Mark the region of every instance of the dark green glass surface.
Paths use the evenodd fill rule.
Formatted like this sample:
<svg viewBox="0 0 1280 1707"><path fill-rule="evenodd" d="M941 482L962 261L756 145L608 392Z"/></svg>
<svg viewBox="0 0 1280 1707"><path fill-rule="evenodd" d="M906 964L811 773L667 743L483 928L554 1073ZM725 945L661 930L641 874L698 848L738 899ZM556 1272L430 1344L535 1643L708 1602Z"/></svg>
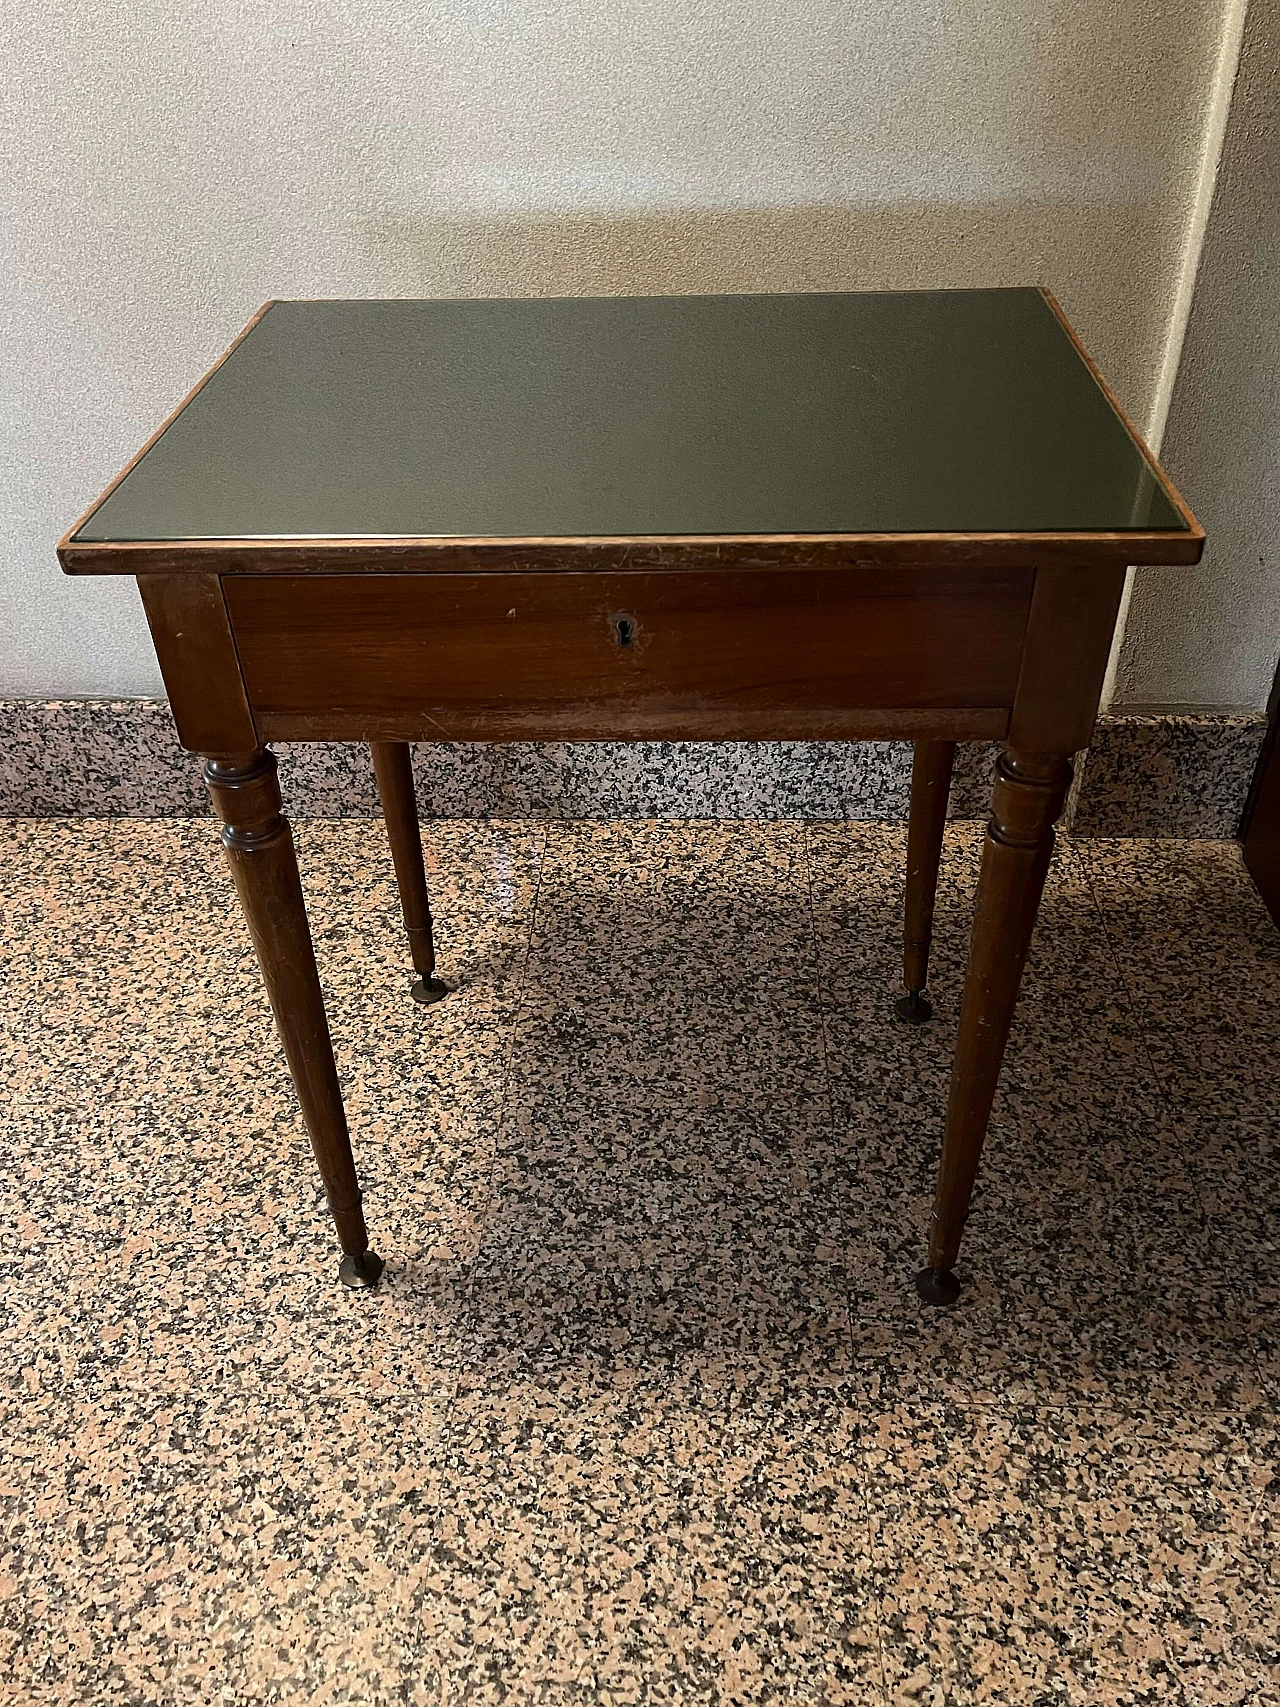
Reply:
<svg viewBox="0 0 1280 1707"><path fill-rule="evenodd" d="M1024 290L587 299L306 302L275 305L75 537L86 542L301 535L486 537L1183 529L1181 518L1038 291Z"/></svg>

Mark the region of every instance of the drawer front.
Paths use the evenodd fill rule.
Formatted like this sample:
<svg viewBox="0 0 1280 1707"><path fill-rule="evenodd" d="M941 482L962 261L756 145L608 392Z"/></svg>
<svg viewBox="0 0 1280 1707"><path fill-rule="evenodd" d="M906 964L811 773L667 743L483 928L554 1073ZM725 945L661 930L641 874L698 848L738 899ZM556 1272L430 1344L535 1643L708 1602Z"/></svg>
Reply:
<svg viewBox="0 0 1280 1707"><path fill-rule="evenodd" d="M955 734L1001 735L1016 688L1033 571L871 567L807 571L238 576L223 579L227 606L255 723L263 738L497 740L852 738L931 731L941 710Z"/></svg>

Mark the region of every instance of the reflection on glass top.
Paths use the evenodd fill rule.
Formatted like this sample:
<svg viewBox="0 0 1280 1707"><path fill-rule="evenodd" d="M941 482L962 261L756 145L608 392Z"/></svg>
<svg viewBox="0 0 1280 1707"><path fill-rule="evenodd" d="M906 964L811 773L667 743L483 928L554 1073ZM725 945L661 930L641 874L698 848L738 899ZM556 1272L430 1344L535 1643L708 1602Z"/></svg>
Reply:
<svg viewBox="0 0 1280 1707"><path fill-rule="evenodd" d="M75 537L84 542L313 535L547 538L591 536L1184 529L1183 520L1038 291L1021 290L584 299L291 302L275 304Z"/></svg>

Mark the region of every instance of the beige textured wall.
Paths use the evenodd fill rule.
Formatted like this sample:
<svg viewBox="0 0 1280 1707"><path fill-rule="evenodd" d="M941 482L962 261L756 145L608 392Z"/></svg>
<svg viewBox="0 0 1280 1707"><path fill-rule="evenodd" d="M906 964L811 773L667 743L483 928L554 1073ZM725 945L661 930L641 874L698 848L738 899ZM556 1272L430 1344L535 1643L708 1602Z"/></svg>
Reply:
<svg viewBox="0 0 1280 1707"><path fill-rule="evenodd" d="M436 4L405 0L50 0L6 8L0 30L7 94L1 113L5 316L0 503L0 694L155 692L159 683L132 586L61 580L52 542L266 296L739 290L1049 282L1140 420L1150 419L1186 254L1223 19L1209 0L861 0L727 0L519 0Z"/></svg>
<svg viewBox="0 0 1280 1707"><path fill-rule="evenodd" d="M1205 558L1195 571L1144 570L1137 573L1117 675L1115 705L1159 703L1259 708L1265 705L1280 652L1280 0L1249 0L1237 77L1179 372L1163 446L1163 457L1209 535Z"/></svg>

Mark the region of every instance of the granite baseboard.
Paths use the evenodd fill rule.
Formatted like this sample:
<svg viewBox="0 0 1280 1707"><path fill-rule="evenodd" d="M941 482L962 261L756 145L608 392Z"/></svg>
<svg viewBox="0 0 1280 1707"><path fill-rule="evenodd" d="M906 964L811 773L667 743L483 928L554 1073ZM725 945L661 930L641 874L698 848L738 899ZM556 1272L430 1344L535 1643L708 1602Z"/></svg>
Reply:
<svg viewBox="0 0 1280 1707"><path fill-rule="evenodd" d="M908 805L910 749L906 743L756 743L430 744L415 748L415 768L423 817L538 818L778 818L902 820ZM196 760L178 746L164 700L0 700L0 816L164 817L205 815L209 811ZM1071 824L1076 835L1233 837L1264 728L1262 717L1201 715L1108 717L1101 722L1087 761ZM296 817L362 817L378 811L368 749L351 745L286 745L277 745L287 809ZM985 816L994 747L978 744L961 748L952 803L954 818Z"/></svg>
<svg viewBox="0 0 1280 1707"><path fill-rule="evenodd" d="M1265 716L1259 714L1173 713L1109 715L1099 720L1084 766L1070 827L1076 837L1169 837L1191 839L1235 839L1266 726Z"/></svg>

